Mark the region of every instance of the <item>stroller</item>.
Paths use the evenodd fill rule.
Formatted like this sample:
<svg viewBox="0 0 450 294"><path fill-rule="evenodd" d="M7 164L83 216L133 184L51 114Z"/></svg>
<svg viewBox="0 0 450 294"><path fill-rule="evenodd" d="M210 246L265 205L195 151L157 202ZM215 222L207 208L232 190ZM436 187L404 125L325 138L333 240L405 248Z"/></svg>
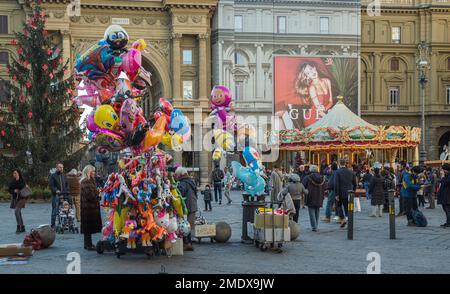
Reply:
<svg viewBox="0 0 450 294"><path fill-rule="evenodd" d="M75 223L75 212L73 202L69 194L67 193L63 193L59 195L58 212L58 217L57 215L58 222L56 228L56 233L62 234L66 231L73 233L79 233L79 230Z"/></svg>

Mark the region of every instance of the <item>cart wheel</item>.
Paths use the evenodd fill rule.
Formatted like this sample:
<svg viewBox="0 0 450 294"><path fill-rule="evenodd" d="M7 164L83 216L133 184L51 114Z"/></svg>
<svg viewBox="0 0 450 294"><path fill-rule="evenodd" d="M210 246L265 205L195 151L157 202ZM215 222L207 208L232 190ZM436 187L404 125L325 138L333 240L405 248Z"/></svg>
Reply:
<svg viewBox="0 0 450 294"><path fill-rule="evenodd" d="M102 241L98 241L96 245L96 250L98 254L102 254L104 253L104 249L102 245Z"/></svg>

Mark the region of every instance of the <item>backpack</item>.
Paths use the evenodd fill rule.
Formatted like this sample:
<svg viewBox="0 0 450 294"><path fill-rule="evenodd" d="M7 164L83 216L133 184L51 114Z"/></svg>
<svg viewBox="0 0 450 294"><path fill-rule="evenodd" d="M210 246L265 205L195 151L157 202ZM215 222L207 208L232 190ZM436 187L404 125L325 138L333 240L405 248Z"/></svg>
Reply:
<svg viewBox="0 0 450 294"><path fill-rule="evenodd" d="M213 181L216 182L221 182L224 177L223 172L219 169L215 169L213 172Z"/></svg>
<svg viewBox="0 0 450 294"><path fill-rule="evenodd" d="M426 227L427 225L427 220L423 213L419 210L417 209L412 212L413 220L417 227Z"/></svg>

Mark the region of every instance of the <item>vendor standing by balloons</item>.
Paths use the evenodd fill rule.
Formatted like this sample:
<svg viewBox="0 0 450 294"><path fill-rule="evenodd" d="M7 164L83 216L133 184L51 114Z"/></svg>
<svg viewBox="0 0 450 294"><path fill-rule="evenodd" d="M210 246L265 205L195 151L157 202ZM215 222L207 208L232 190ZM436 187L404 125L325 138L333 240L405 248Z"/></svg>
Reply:
<svg viewBox="0 0 450 294"><path fill-rule="evenodd" d="M186 169L182 167L178 167L175 172L175 176L178 181L178 189L180 192L182 197L185 199L186 207L188 211L187 218L189 223L191 227L191 233L186 237L184 241L185 245L184 250L187 251L193 251L192 240L192 232L195 227L195 221L197 209L198 209L197 204L197 189L196 185L192 179L190 178Z"/></svg>
<svg viewBox="0 0 450 294"><path fill-rule="evenodd" d="M100 211L100 201L99 192L96 186L95 177L95 168L91 165L87 165L83 170L81 180L81 233L84 234L84 249L91 251L96 249L92 242L92 234L101 232L102 228L102 223Z"/></svg>

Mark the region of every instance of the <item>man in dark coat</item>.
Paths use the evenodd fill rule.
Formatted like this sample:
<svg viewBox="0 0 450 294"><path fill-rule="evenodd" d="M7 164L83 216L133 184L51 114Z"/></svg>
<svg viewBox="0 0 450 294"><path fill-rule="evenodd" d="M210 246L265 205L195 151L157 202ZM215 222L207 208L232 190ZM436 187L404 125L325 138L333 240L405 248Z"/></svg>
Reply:
<svg viewBox="0 0 450 294"><path fill-rule="evenodd" d="M426 209L434 209L435 207L435 202L434 198L436 184L437 180L435 175L432 170L431 167L428 167L425 174L426 174L426 178L424 192L425 196L428 200L429 205Z"/></svg>
<svg viewBox="0 0 450 294"><path fill-rule="evenodd" d="M193 251L192 240L191 235L195 227L195 223L196 213L198 209L197 202L197 187L194 181L190 178L186 169L182 167L178 167L175 172L175 178L179 181L177 187L180 192L181 196L185 199L185 202L188 213L187 217L191 227L191 233L184 239L185 245L185 251Z"/></svg>
<svg viewBox="0 0 450 294"><path fill-rule="evenodd" d="M442 169L444 173L444 177L441 178L438 194L437 196L438 200L438 204L441 204L446 215L446 223L442 224L441 227L445 228L450 227L450 164L447 163L442 166Z"/></svg>
<svg viewBox="0 0 450 294"><path fill-rule="evenodd" d="M341 228L345 227L346 223L347 223L346 218L348 215L348 199L349 195L348 190L355 190L357 186L355 173L350 169L346 167L347 161L343 159L340 162L340 168L336 171L336 175L334 183L334 189L336 197L337 202L337 207L339 210L339 214L341 221Z"/></svg>
<svg viewBox="0 0 450 294"><path fill-rule="evenodd" d="M60 195L69 192L68 187L68 182L65 174L64 173L64 167L62 163L58 163L56 166L56 172L51 175L49 181L49 186L53 195L52 200L51 228L54 228L57 215L58 215L58 209L59 199Z"/></svg>
<svg viewBox="0 0 450 294"><path fill-rule="evenodd" d="M397 174L397 188L399 195L399 211L398 216L401 216L406 214L405 206L405 202L404 198L401 193L402 184L404 173L406 173L408 171L406 162L402 161L400 164L401 167Z"/></svg>

